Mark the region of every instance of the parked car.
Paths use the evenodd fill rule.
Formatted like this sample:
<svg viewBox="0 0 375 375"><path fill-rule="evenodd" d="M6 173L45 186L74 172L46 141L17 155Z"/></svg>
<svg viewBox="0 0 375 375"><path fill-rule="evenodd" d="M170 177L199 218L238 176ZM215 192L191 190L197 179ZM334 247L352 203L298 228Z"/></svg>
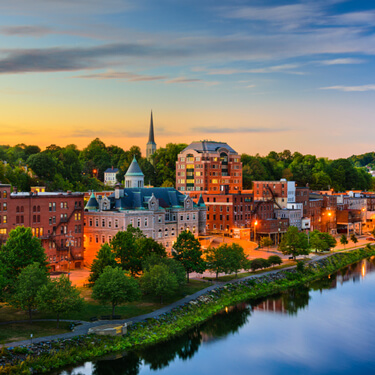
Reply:
<svg viewBox="0 0 375 375"><path fill-rule="evenodd" d="M367 237L366 240L369 241L375 241L375 238L373 237Z"/></svg>

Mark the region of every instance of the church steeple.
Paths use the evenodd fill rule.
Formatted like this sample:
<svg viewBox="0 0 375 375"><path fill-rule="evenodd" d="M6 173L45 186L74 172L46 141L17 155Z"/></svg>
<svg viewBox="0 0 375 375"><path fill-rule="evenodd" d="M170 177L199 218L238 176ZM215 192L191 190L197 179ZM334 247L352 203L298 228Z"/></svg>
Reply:
<svg viewBox="0 0 375 375"><path fill-rule="evenodd" d="M149 134L149 139L147 143L146 150L146 156L149 161L151 157L156 151L156 145L154 137L154 131L153 118L153 114L151 110L151 116Z"/></svg>

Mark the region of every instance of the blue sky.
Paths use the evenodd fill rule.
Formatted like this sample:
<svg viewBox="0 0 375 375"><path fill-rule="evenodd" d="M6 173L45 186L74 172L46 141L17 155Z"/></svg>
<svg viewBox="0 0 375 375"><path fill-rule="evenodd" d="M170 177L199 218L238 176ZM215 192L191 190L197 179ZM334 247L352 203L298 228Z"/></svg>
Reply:
<svg viewBox="0 0 375 375"><path fill-rule="evenodd" d="M374 59L375 49L375 3L368 1L226 1L164 0L160 1L86 0L16 0L0 5L0 108L2 112L2 143L37 143L41 145L74 143L83 148L94 136L126 148L135 143L144 148L150 109L154 109L157 144L162 146L169 142L188 142L199 139L225 140L240 152L265 154L285 149L331 157L344 157L373 150L372 139L375 134L373 101L375 97Z"/></svg>

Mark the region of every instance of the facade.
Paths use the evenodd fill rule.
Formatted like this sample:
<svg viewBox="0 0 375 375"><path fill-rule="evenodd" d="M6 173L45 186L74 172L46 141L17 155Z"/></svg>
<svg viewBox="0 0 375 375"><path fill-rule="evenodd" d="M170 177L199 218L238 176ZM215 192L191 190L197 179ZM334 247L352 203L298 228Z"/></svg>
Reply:
<svg viewBox="0 0 375 375"><path fill-rule="evenodd" d="M232 194L237 193L242 190L242 165L240 155L226 143L209 141L192 142L189 146L188 146L178 155L178 159L176 163L176 189L183 192L188 192L195 191L218 194L221 190L228 194Z"/></svg>
<svg viewBox="0 0 375 375"><path fill-rule="evenodd" d="M108 186L115 186L115 184L117 183L116 174L120 171L118 170L120 169L116 168L111 167L113 168L108 168L104 173L104 184Z"/></svg>
<svg viewBox="0 0 375 375"><path fill-rule="evenodd" d="M18 226L31 227L34 236L40 238L53 271L61 270L65 270L69 267L74 268L80 268L83 264L84 255L83 240L83 222L84 194L80 193L56 193L48 192L40 193L26 192L10 193L11 189L10 185L0 185L1 194L0 203L1 207L0 216L1 221L0 228L0 242L5 242L11 230Z"/></svg>
<svg viewBox="0 0 375 375"><path fill-rule="evenodd" d="M296 189L294 181L288 181L284 179L279 180L281 181L253 181L254 200L274 200L275 204L281 209L286 208L288 203L296 202Z"/></svg>
<svg viewBox="0 0 375 375"><path fill-rule="evenodd" d="M151 110L151 116L149 134L149 138L146 147L146 156L149 161L150 161L151 157L156 151L156 145L154 137L154 136L153 115Z"/></svg>
<svg viewBox="0 0 375 375"><path fill-rule="evenodd" d="M173 188L157 188L129 187L124 189L116 185L115 192L108 196L103 196L92 194L85 208L85 247L88 251L87 262L92 261L102 244L111 241L118 231L124 231L130 225L141 229L144 234L162 244L170 254L173 244L180 233L186 230L190 231L196 236L206 234L206 207L201 197L197 204L193 202L192 198L179 192ZM134 176L137 182L139 176Z"/></svg>
<svg viewBox="0 0 375 375"><path fill-rule="evenodd" d="M275 212L276 219L281 219L281 218L290 220L289 221L289 226L294 226L298 228L298 230L302 230L302 214L300 209L276 209Z"/></svg>

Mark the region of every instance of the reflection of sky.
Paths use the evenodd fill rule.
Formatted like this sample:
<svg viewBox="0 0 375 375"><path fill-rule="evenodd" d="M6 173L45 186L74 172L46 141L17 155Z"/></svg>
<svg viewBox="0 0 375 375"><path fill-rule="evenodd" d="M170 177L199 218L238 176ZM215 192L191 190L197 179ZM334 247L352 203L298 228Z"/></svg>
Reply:
<svg viewBox="0 0 375 375"><path fill-rule="evenodd" d="M173 374L186 375L194 374L237 375L253 373L258 374L347 374L373 372L375 343L375 297L374 299L375 272L368 272L365 277L340 284L334 289L319 291L310 291L310 300L308 306L298 311L296 315L279 314L254 311L248 318L248 322L236 333L208 343L203 342L193 358L186 361L176 359L161 371L150 371L148 364L141 367L140 374L151 374L156 373L166 375ZM84 368L80 368L72 374L92 374L87 363Z"/></svg>

